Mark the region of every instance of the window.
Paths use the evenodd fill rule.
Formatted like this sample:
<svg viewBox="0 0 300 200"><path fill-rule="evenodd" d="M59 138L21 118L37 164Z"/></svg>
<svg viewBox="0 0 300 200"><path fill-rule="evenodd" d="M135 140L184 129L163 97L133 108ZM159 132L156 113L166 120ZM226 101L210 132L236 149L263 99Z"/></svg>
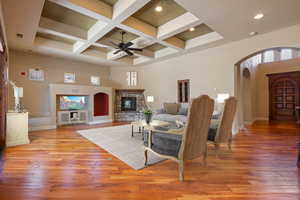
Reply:
<svg viewBox="0 0 300 200"><path fill-rule="evenodd" d="M64 76L64 82L67 83L75 83L75 73L65 73Z"/></svg>
<svg viewBox="0 0 300 200"><path fill-rule="evenodd" d="M187 78L187 80L178 80L178 102L181 103L185 103L189 102L190 96L190 82Z"/></svg>
<svg viewBox="0 0 300 200"><path fill-rule="evenodd" d="M262 63L262 54L257 54L256 56L252 57L252 65L255 66L256 66Z"/></svg>
<svg viewBox="0 0 300 200"><path fill-rule="evenodd" d="M29 80L40 81L44 81L44 71L39 69L29 69Z"/></svg>
<svg viewBox="0 0 300 200"><path fill-rule="evenodd" d="M93 85L100 85L100 77L96 76L91 76L91 80L90 80Z"/></svg>
<svg viewBox="0 0 300 200"><path fill-rule="evenodd" d="M280 56L281 60L285 60L292 59L292 52L293 54L292 49L282 49L280 53Z"/></svg>
<svg viewBox="0 0 300 200"><path fill-rule="evenodd" d="M264 60L264 62L273 62L274 60L274 52L275 51L272 50L264 52L263 56Z"/></svg>
<svg viewBox="0 0 300 200"><path fill-rule="evenodd" d="M137 84L137 72L127 72L127 82L128 86L136 86Z"/></svg>

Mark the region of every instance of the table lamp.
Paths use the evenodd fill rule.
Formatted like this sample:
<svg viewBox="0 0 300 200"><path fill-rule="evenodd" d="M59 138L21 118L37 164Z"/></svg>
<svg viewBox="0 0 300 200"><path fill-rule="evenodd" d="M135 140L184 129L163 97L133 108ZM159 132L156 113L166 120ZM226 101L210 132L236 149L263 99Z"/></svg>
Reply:
<svg viewBox="0 0 300 200"><path fill-rule="evenodd" d="M151 105L154 101L154 96L147 96L146 100L148 104L149 109L151 109Z"/></svg>

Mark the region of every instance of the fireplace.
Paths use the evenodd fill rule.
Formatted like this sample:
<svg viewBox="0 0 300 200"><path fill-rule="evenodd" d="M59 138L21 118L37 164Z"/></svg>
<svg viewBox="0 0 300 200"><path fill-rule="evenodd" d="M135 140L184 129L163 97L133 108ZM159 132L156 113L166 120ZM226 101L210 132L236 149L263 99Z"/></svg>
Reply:
<svg viewBox="0 0 300 200"><path fill-rule="evenodd" d="M135 97L122 97L121 100L121 111L126 111L124 112L128 111L126 112L131 111L136 111L137 109L137 98Z"/></svg>
<svg viewBox="0 0 300 200"><path fill-rule="evenodd" d="M118 121L134 121L138 119L140 115L140 111L144 110L146 106L145 102L144 91L143 89L117 89L115 95L115 110L114 108L115 116L115 120Z"/></svg>

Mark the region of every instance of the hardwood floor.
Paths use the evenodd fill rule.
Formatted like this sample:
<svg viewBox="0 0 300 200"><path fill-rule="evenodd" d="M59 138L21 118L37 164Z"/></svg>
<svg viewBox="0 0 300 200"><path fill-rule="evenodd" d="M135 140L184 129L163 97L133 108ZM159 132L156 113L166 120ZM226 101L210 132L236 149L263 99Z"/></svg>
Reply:
<svg viewBox="0 0 300 200"><path fill-rule="evenodd" d="M300 142L300 127L292 124L286 124L259 122L254 125L242 131L235 137L233 145L233 153L228 153L225 149L220 159L215 158L212 151L209 155L207 168L201 165L201 160L190 161L186 165L185 182L178 182L177 164L171 161L166 161L139 171L134 170L119 160L82 137L75 130L91 128L91 126L79 126L65 127L54 130L34 132L30 133L31 144L17 147L7 148L1 157L0 166L0 200L47 199L105 199L129 200L134 199L164 200L168 199L189 200L195 199L211 200L292 200L300 198L300 170L296 167L297 151L297 142ZM105 124L102 126L122 125L122 123Z"/></svg>

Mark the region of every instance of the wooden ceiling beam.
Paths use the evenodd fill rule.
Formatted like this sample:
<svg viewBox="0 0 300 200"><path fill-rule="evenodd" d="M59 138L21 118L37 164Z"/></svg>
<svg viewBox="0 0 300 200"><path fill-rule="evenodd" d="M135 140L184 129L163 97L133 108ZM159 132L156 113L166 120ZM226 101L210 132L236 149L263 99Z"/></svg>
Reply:
<svg viewBox="0 0 300 200"><path fill-rule="evenodd" d="M69 39L76 41L83 41L87 40L87 33L85 30L72 26L62 23L61 23L45 17L41 17L39 25L38 32L49 34Z"/></svg>
<svg viewBox="0 0 300 200"><path fill-rule="evenodd" d="M185 48L185 41L182 40L174 36L172 37L171 37L167 39L166 39L163 41L171 45L180 49L181 50Z"/></svg>
<svg viewBox="0 0 300 200"><path fill-rule="evenodd" d="M153 59L154 58L159 58L183 51L197 46L218 40L221 36L215 33L206 35L199 38L192 39L194 43L193 44L189 41L186 42L176 37L177 34L202 23L203 22L192 14L188 12L158 27L155 27L131 16L148 3L151 0L119 0L113 7L98 0L48 0L50 1L78 12L98 20L88 31L84 33L68 25L63 25L58 22L48 21L42 18L39 30L41 32L47 33L66 38L78 41L73 46L73 53L80 55L90 47L93 46L105 47L111 50L106 56L108 60L119 60L125 56L124 60L128 60L127 56L123 52L115 55L113 53L115 49L108 43L97 42L113 29L118 28L139 36L137 39L132 41L135 44L131 47L138 48L144 48L155 43L157 43L165 46L166 48L162 50L154 52L144 49L144 52L134 52L141 57L133 59L138 61L133 63L139 64ZM93 54L97 52L93 52L89 51L89 54Z"/></svg>
<svg viewBox="0 0 300 200"><path fill-rule="evenodd" d="M97 0L49 0L50 1L59 5L75 11L82 14L98 20L106 22L110 22L113 14L113 8L109 5Z"/></svg>
<svg viewBox="0 0 300 200"><path fill-rule="evenodd" d="M165 24L158 27L157 38L160 40L164 40L173 36L177 34L185 31L192 27L196 26L204 22L192 14L188 12L184 14L170 21Z"/></svg>
<svg viewBox="0 0 300 200"><path fill-rule="evenodd" d="M133 17L129 17L129 18L125 20L122 24L123 24L134 29L144 33L145 34L149 36L154 37L156 38L157 34L157 28L153 27L153 26L146 23Z"/></svg>
<svg viewBox="0 0 300 200"><path fill-rule="evenodd" d="M108 22L98 21L88 32L88 41L84 43L80 42L75 43L74 46L74 50L73 48L74 53L79 54L83 52L85 50L90 46L95 43L101 38L103 37L112 30L119 24L121 23L129 17L139 9L151 0L125 0L124 1L124 2L118 4L118 2L114 7L115 13L112 20ZM71 0L74 1L79 1L77 0ZM128 3L124 4L125 1Z"/></svg>

